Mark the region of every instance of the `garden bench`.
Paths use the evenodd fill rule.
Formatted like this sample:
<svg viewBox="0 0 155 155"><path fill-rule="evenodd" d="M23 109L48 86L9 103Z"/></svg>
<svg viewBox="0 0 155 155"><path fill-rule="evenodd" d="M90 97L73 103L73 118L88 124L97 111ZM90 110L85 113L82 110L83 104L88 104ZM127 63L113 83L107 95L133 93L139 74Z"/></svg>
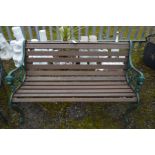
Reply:
<svg viewBox="0 0 155 155"><path fill-rule="evenodd" d="M132 65L131 58L132 41L120 42L114 42L106 41L108 42L81 43L59 42L33 42L27 41L23 44L25 51L24 62L22 66L10 72L6 78L7 83L11 86L12 94L11 92L10 103L11 107L17 108L15 103L32 102L37 102L35 103L44 102L106 102L139 103L139 92L144 80L143 74ZM81 62L86 62L88 63L82 66ZM96 62L96 64L90 64L90 62ZM85 51L81 51L81 49L88 49ZM18 112L22 113L18 108Z"/></svg>

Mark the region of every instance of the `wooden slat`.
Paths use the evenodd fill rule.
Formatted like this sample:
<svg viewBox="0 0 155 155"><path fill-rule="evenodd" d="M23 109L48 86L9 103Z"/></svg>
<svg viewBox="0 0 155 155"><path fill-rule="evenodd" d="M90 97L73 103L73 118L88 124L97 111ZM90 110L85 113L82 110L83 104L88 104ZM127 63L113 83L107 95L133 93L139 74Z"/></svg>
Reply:
<svg viewBox="0 0 155 155"><path fill-rule="evenodd" d="M126 56L125 58L117 58L119 57L115 58L78 58L80 57L76 58L70 58L66 57L68 58L64 57L65 58L58 57L60 58L27 58L27 62L126 62L127 60Z"/></svg>
<svg viewBox="0 0 155 155"><path fill-rule="evenodd" d="M37 75L35 76L42 75L47 75L51 76L49 75L55 75L53 76L58 75L56 76L60 75L58 76L63 75L61 76L70 75L74 76L81 75L79 76L84 76L88 75L86 76L93 75L102 75L106 76L113 75L118 76L123 75L121 76L125 75L124 71L122 70L115 71L111 71L107 70L109 71L27 71L27 75Z"/></svg>
<svg viewBox="0 0 155 155"><path fill-rule="evenodd" d="M21 90L20 93L18 92L13 96L16 97L35 97L40 98L45 97L49 98L47 97L92 97L90 98L95 97L134 97L135 95L134 93L130 92L124 93L126 92L118 93L113 92L107 93L109 92L105 93L94 93L96 92L91 93L85 92L87 93L61 93L63 92L59 93L36 93L38 92L34 93L23 93L22 94L23 90ZM26 92L26 89L25 91L23 92Z"/></svg>
<svg viewBox="0 0 155 155"><path fill-rule="evenodd" d="M70 49L71 48L78 49L82 48L80 49L88 49L86 48L95 49L107 49L111 48L118 49L129 48L129 43L127 42L117 42L119 43L114 42L110 42L96 43L75 43L77 44L71 43L61 43L45 42L27 42L26 44L26 48L30 48L45 49L51 49L55 48L57 49L66 48Z"/></svg>
<svg viewBox="0 0 155 155"><path fill-rule="evenodd" d="M41 102L116 102L114 103L119 102L117 103L122 102L124 103L125 102L127 103L132 102L136 102L137 100L137 98L135 97L131 98L13 98L13 100L11 101L16 102L36 102L34 103Z"/></svg>
<svg viewBox="0 0 155 155"><path fill-rule="evenodd" d="M121 93L121 92L123 93L128 92L126 93L133 92L131 89L99 89L89 90L91 89L86 90L82 89L81 91L80 89L74 90L76 89L70 90L60 90L62 89L58 90L24 90L20 89L16 91L18 92L16 93L25 93L32 94L30 93L35 94L39 94L37 93L41 94L39 93L43 94L46 93L44 94L52 93L54 94L59 93L57 94L61 93L59 94L64 93L70 93L68 94L77 93L83 93L81 94L86 93L119 93L117 92Z"/></svg>
<svg viewBox="0 0 155 155"><path fill-rule="evenodd" d="M55 52L45 51L28 51L25 53L29 56L128 56L128 51L126 50L122 50L124 51L114 52L103 52L93 51L89 52L91 51L85 52L87 51L59 51Z"/></svg>
<svg viewBox="0 0 155 155"><path fill-rule="evenodd" d="M71 70L86 70L101 69L125 69L128 68L124 65L114 65L116 64L111 65L107 64L108 65L55 65L51 64L47 65L42 65L38 64L38 65L27 64L27 69L30 70L34 70L38 69L49 70L53 69L54 70L66 69Z"/></svg>
<svg viewBox="0 0 155 155"><path fill-rule="evenodd" d="M131 88L127 85L118 85L114 86L23 86L19 89L24 90L37 90L35 89L40 90L49 90L62 89L60 90L64 89L68 90L69 89L129 89Z"/></svg>
<svg viewBox="0 0 155 155"><path fill-rule="evenodd" d="M115 76L103 77L105 76L101 77L89 77L91 76L85 77L81 77L75 76L77 77L26 77L26 81L123 81L127 79L123 76L121 78L121 76L119 77Z"/></svg>
<svg viewBox="0 0 155 155"><path fill-rule="evenodd" d="M56 81L52 82L28 82L26 81L22 84L25 86L108 86L123 85L127 85L127 82L126 81L122 81L108 82L109 81L101 82L95 82L97 81L91 82L85 82L87 81L83 82L82 81L78 82L54 82Z"/></svg>

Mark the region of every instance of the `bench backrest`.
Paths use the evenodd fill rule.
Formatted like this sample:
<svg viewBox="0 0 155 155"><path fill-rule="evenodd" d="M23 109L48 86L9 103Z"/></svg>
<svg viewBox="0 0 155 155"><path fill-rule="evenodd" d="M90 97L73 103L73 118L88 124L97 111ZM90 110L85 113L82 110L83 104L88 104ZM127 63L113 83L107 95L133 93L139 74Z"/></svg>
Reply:
<svg viewBox="0 0 155 155"><path fill-rule="evenodd" d="M91 43L69 43L61 42L63 43L43 42L33 42L27 41L26 44L26 65L27 75L30 76L36 75L40 76L45 75L43 76L54 75L70 75L75 74L73 75L78 75L82 74L83 75L87 74L94 75L103 74L100 72L96 72L103 70L108 72L106 73L108 73L116 71L120 72L124 71L127 67L129 51L129 42L117 42L119 43L113 42Z"/></svg>

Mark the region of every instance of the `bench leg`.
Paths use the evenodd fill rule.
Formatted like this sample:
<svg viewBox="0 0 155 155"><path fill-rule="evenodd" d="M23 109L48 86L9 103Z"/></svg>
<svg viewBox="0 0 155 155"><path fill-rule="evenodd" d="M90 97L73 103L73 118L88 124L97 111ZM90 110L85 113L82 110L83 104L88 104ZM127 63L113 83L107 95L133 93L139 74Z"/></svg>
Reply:
<svg viewBox="0 0 155 155"><path fill-rule="evenodd" d="M138 99L137 103L130 103L129 106L126 111L123 115L123 118L125 122L125 128L128 128L129 122L130 124L129 118L129 114L135 110L140 106L140 102Z"/></svg>
<svg viewBox="0 0 155 155"><path fill-rule="evenodd" d="M0 109L0 117L4 123L8 124L8 121Z"/></svg>
<svg viewBox="0 0 155 155"><path fill-rule="evenodd" d="M20 109L16 103L12 103L11 101L10 105L11 109L12 109L18 113L20 114L19 122L20 124L21 125L25 123L25 116L23 110Z"/></svg>

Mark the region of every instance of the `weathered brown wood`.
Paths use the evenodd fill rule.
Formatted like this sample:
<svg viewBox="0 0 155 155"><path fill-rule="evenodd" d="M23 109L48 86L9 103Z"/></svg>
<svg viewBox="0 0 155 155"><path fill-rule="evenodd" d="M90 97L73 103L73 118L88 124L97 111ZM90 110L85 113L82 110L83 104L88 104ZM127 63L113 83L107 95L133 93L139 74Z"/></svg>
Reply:
<svg viewBox="0 0 155 155"><path fill-rule="evenodd" d="M126 57L124 58L78 58L80 57L76 58L78 57L73 58L63 57L65 58L58 57L60 58L28 58L27 61L28 63L33 62L127 62L127 58Z"/></svg>
<svg viewBox="0 0 155 155"><path fill-rule="evenodd" d="M88 49L86 48L93 49L107 49L111 48L118 49L125 48L129 48L129 43L125 42L117 42L119 43L114 42L98 43L76 43L78 44L70 43L59 43L43 42L36 43L34 42L27 42L26 44L26 48L30 48L43 49L52 49L56 48L57 49L64 48L71 49L69 48L78 49Z"/></svg>
<svg viewBox="0 0 155 155"><path fill-rule="evenodd" d="M97 89L127 89L125 88L129 89L131 88L127 85L117 85L115 86L23 86L19 89L26 90L49 90L62 89L60 90L64 89L68 90L69 89L92 89L90 90Z"/></svg>
<svg viewBox="0 0 155 155"><path fill-rule="evenodd" d="M70 90L60 90L62 89L58 90L25 90L19 89L21 90L17 90L17 93L27 93L32 94L30 93L35 94L39 93L43 94L54 93L52 94L61 93L59 94L64 93L70 93L68 94L77 93L83 93L81 94L86 93L112 93L117 92L115 93L120 92L133 92L133 90L129 89L97 89L89 90L91 89L86 90L82 89L81 91L80 89L74 90L76 89Z"/></svg>
<svg viewBox="0 0 155 155"><path fill-rule="evenodd" d="M13 98L13 102L33 102L37 103L42 102L96 102L94 103L99 102L103 102L101 103L108 102L118 103L122 102L125 103L125 102L127 103L132 102L136 102L137 100L137 98L136 97L128 98L47 98L43 97L45 98Z"/></svg>
<svg viewBox="0 0 155 155"><path fill-rule="evenodd" d="M105 76L101 77L95 77L91 76L85 77L75 76L77 77L26 77L26 81L124 81L126 80L125 76L119 76L121 77L116 76L112 76L104 77Z"/></svg>
<svg viewBox="0 0 155 155"><path fill-rule="evenodd" d="M52 82L29 82L25 81L23 85L28 86L102 86L100 85L105 86L106 86L110 85L108 86L123 85L127 85L127 82L126 81L122 81L108 82L109 81L101 82L95 81L91 82L83 81L85 82L79 81L81 82L65 82L59 81L61 82L54 82L56 81Z"/></svg>
<svg viewBox="0 0 155 155"><path fill-rule="evenodd" d="M116 52L103 52L93 51L95 52L91 51L92 52L88 51L59 51L55 52L49 51L28 51L27 50L26 55L31 56L56 56L54 57L58 56L56 57L61 56L128 56L128 51L126 50L122 51Z"/></svg>
<svg viewBox="0 0 155 155"><path fill-rule="evenodd" d="M94 75L94 76L101 75L107 76L111 75L118 76L122 76L124 75L125 77L125 72L122 70L118 70L118 69L116 70L112 70L114 71L109 70L97 71L41 71L43 70L39 71L28 71L26 72L29 77L29 75L34 76L42 75L47 76L47 75L49 76L53 75L54 76L76 76L78 75L83 76L87 76L85 75L89 76Z"/></svg>
<svg viewBox="0 0 155 155"><path fill-rule="evenodd" d="M94 94L86 93L62 93L52 94L46 93L48 94L40 93L42 94L38 93L30 93L32 94L28 93L17 93L13 96L16 97L35 97L40 98L45 97L49 98L47 97L90 97L88 98L97 97L134 97L135 95L132 91L132 93L130 92L128 93L92 93Z"/></svg>
<svg viewBox="0 0 155 155"><path fill-rule="evenodd" d="M115 65L117 64L109 65L111 64L103 65L65 65L67 64L63 65L56 65L50 64L46 65L36 64L38 65L27 64L27 69L30 70L42 69L47 70L57 70L62 69L77 70L87 70L102 69L125 69L128 67L125 65Z"/></svg>

